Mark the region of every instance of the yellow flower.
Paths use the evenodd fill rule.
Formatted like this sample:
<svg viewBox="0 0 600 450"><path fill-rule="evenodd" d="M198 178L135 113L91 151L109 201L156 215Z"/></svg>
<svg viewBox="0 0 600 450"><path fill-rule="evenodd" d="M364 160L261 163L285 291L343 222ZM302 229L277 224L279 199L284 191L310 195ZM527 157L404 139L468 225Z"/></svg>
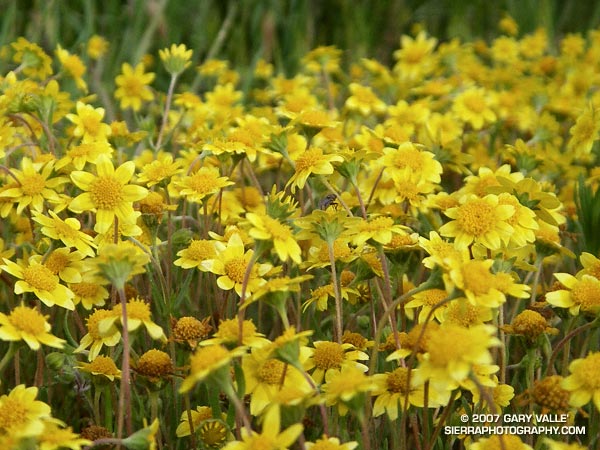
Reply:
<svg viewBox="0 0 600 450"><path fill-rule="evenodd" d="M184 71L191 64L190 60L194 51L188 50L184 44L177 45L173 44L167 49L159 50L159 55L167 71L172 75L178 75Z"/></svg>
<svg viewBox="0 0 600 450"><path fill-rule="evenodd" d="M244 373L246 392L251 395L250 404L250 413L253 415L261 414L268 405L273 402L279 391L286 387L293 387L302 391L308 394L312 389L301 372L296 368L291 365L285 363L280 360L270 356L270 351L268 347L265 349L254 349L250 355L246 355L242 361L242 369Z"/></svg>
<svg viewBox="0 0 600 450"><path fill-rule="evenodd" d="M404 411L405 405L405 399L408 398L408 404L423 408L425 396L424 384L417 384L416 381L419 368L411 370L410 387L409 389L408 368L404 367L399 367L391 372L387 372L384 374L376 374L372 377L375 385L372 395L376 397L373 407L373 416L376 417L386 413L391 421L398 419L399 411ZM433 387L429 386L428 398L428 408L435 408L448 403L450 395L449 391L437 392Z"/></svg>
<svg viewBox="0 0 600 450"><path fill-rule="evenodd" d="M44 200L54 203L60 203L60 198L55 189L69 180L64 177L58 177L50 178L54 165L53 160L44 164L33 163L29 157L24 157L21 161L21 170L12 169L11 171L19 185L0 191L0 198L6 198L18 203L16 212L19 216L26 207L30 206L31 210L42 212L44 209Z"/></svg>
<svg viewBox="0 0 600 450"><path fill-rule="evenodd" d="M294 160L295 172L286 184L286 188L290 186L292 193L298 188L303 189L310 174L329 175L334 172L334 168L331 162L343 162L343 157L335 154L325 154L321 148L315 147L309 147Z"/></svg>
<svg viewBox="0 0 600 450"><path fill-rule="evenodd" d="M103 306L110 295L107 289L102 285L108 283L105 279L88 271L82 274L82 280L79 282L69 284L69 288L74 294L74 298L73 300L76 305L81 304L86 310L90 310L94 306Z"/></svg>
<svg viewBox="0 0 600 450"><path fill-rule="evenodd" d="M246 213L246 219L253 225L248 234L255 239L262 240L272 240L276 253L282 261L286 261L290 259L297 264L301 263L301 249L295 238L291 228L278 220L267 215L261 215L253 213Z"/></svg>
<svg viewBox="0 0 600 450"><path fill-rule="evenodd" d="M204 421L212 419L212 409L207 406L199 406L194 410L190 410L190 414L192 419L192 424L195 431L198 430L199 427ZM188 412L184 411L181 415L180 419L180 423L176 429L176 433L177 437L183 437L191 435L190 423L188 419Z"/></svg>
<svg viewBox="0 0 600 450"><path fill-rule="evenodd" d="M247 270L253 256L254 250L244 251L244 245L240 236L236 233L231 236L226 245L221 242L216 242L215 246L217 253L216 258L202 261L202 267L211 272L218 275L217 282L218 287L224 290L229 290L234 289L237 294L241 296L242 292L242 288ZM246 295L249 295L266 282L262 277L273 267L269 264L264 264L255 262L250 271L246 286Z"/></svg>
<svg viewBox="0 0 600 450"><path fill-rule="evenodd" d="M188 392L198 383L203 381L217 371L218 377L229 376L228 367L233 358L240 356L245 353L245 347L237 347L233 350L229 350L220 344L208 345L210 346L199 347L191 357L190 362L190 375L184 379L179 390L180 394ZM218 382L225 382L221 378ZM225 371L221 370L223 368L227 369Z"/></svg>
<svg viewBox="0 0 600 450"><path fill-rule="evenodd" d="M159 382L163 378L167 378L174 374L174 367L170 356L166 353L157 349L151 349L140 356L136 363L134 368L137 373L147 378L151 381L155 383Z"/></svg>
<svg viewBox="0 0 600 450"><path fill-rule="evenodd" d="M407 235L408 228L394 223L394 221L391 217L381 216L377 216L366 219L362 219L348 223L347 227L354 235L351 242L356 246L360 246L371 240L379 244L385 245L390 243L395 235Z"/></svg>
<svg viewBox="0 0 600 450"><path fill-rule="evenodd" d="M59 217L54 211L50 210L48 213L50 217L36 211L33 214L33 220L42 225L41 230L42 234L55 240L60 240L66 247L74 247L85 256L95 256L94 248L96 248L92 237L87 234L80 231L81 225L79 221L75 218L70 217L64 220Z"/></svg>
<svg viewBox="0 0 600 450"><path fill-rule="evenodd" d="M532 389L531 390L531 397L534 402L542 407L542 411L565 412L569 410L569 403L570 393L561 386L564 379L564 377L557 375L552 375L544 378L540 380L536 380Z"/></svg>
<svg viewBox="0 0 600 450"><path fill-rule="evenodd" d="M53 273L47 267L32 260L27 263L20 260L18 264L4 258L4 265L0 265L0 269L20 279L15 283L14 292L18 295L27 292L33 292L45 305L50 306L57 305L70 310L74 309L73 299L74 295L69 289L59 283L59 277Z"/></svg>
<svg viewBox="0 0 600 450"><path fill-rule="evenodd" d="M190 175L187 175L174 182L175 187L179 190L179 195L184 196L188 201L196 203L201 203L205 197L213 194L226 187L235 184L226 177L221 177L218 168L214 167L201 167L198 171Z"/></svg>
<svg viewBox="0 0 600 450"><path fill-rule="evenodd" d="M364 396L362 394L373 390L375 386L372 379L365 375L364 370L356 366L345 365L338 371L328 371L325 377L325 383L321 387L325 397L325 402L327 406L336 405L342 417L347 413L348 409L352 409L356 412L361 413L364 407Z"/></svg>
<svg viewBox="0 0 600 450"><path fill-rule="evenodd" d="M87 53L90 58L96 60L101 58L107 52L109 45L106 39L98 35L94 35L89 38L87 45Z"/></svg>
<svg viewBox="0 0 600 450"><path fill-rule="evenodd" d="M14 50L13 61L17 63L22 67L22 71L25 76L41 80L52 74L51 59L37 44L29 42L24 37L19 37L16 42L11 43L11 46Z"/></svg>
<svg viewBox="0 0 600 450"><path fill-rule="evenodd" d="M350 83L349 88L352 95L349 96L345 103L346 108L351 111L356 111L365 116L372 114L381 114L385 112L387 107L386 103L379 99L373 92L369 86L363 86L356 83Z"/></svg>
<svg viewBox="0 0 600 450"><path fill-rule="evenodd" d="M34 255L30 256L30 263L33 262L41 264L50 270L54 275L58 275L60 279L68 283L79 283L82 279L83 266L82 261L85 256L81 252L75 251L71 252L69 248L58 248L44 255Z"/></svg>
<svg viewBox="0 0 600 450"><path fill-rule="evenodd" d="M57 45L56 54L60 63L68 74L70 76L74 79L78 88L84 91L87 91L87 85L83 77L86 71L86 67L82 61L77 55L73 55L59 45Z"/></svg>
<svg viewBox="0 0 600 450"><path fill-rule="evenodd" d="M159 156L156 160L144 165L137 179L138 183L144 184L149 188L153 186L167 181L174 176L182 172L180 161L173 161L173 156L170 154L165 154Z"/></svg>
<svg viewBox="0 0 600 450"><path fill-rule="evenodd" d="M492 357L488 348L500 345L499 340L493 336L495 331L494 327L487 325L476 325L468 329L454 324L444 324L430 332L426 347L426 353L421 356L419 367L419 372L415 374L415 383L421 383L428 379L435 390L453 390L468 377L475 365L488 365L492 363Z"/></svg>
<svg viewBox="0 0 600 450"><path fill-rule="evenodd" d="M66 118L72 122L75 126L72 134L77 137L81 137L84 143L87 143L107 140L111 133L111 129L109 125L102 122L105 114L104 108L97 108L79 101L76 103L76 114L67 114Z"/></svg>
<svg viewBox="0 0 600 450"><path fill-rule="evenodd" d="M414 81L418 81L423 76L431 72L435 67L437 55L434 54L434 50L437 44L438 40L432 37L428 38L426 32L422 31L414 39L406 35L401 36L401 48L394 52L394 58L398 61L393 70L400 75L401 80Z"/></svg>
<svg viewBox="0 0 600 450"><path fill-rule="evenodd" d="M86 320L88 333L81 338L80 345L73 351L76 353L82 352L89 347L88 361L91 361L97 357L103 346L113 347L120 342L121 335L117 328L113 327L109 329L104 329L102 333L100 331L99 325L101 321L114 315L113 311L102 309L96 309Z"/></svg>
<svg viewBox="0 0 600 450"><path fill-rule="evenodd" d="M352 441L342 444L338 438L332 437L328 437L324 435L322 438L314 442L306 442L306 450L354 450L358 446L358 442Z"/></svg>
<svg viewBox="0 0 600 450"><path fill-rule="evenodd" d="M513 320L511 324L503 327L503 330L507 333L512 334L521 335L527 338L529 342L534 342L542 333L554 334L558 334L559 330L549 326L545 318L541 314L536 311L527 309L518 314Z"/></svg>
<svg viewBox="0 0 600 450"><path fill-rule="evenodd" d="M563 308L569 308L570 314L577 315L581 312L597 315L600 310L600 280L590 275L583 275L578 279L572 275L565 273L555 273L554 275L562 285L568 289L561 289L546 293L546 301L552 305Z"/></svg>
<svg viewBox="0 0 600 450"><path fill-rule="evenodd" d="M507 204L501 205L496 195L490 194L482 198L472 195L466 196L462 198L458 207L451 208L445 211L445 215L454 220L443 225L439 230L440 234L447 237L454 237L456 247L460 249L467 248L473 243L479 243L491 250L499 249L503 243L507 243L515 229L506 221L514 214L515 210L513 206Z"/></svg>
<svg viewBox="0 0 600 450"><path fill-rule="evenodd" d="M57 348L63 348L65 341L57 337L50 333L51 326L47 321L48 316L44 316L35 309L21 305L15 307L8 316L0 312L0 339L6 341L25 341L32 350L38 350L42 344Z"/></svg>
<svg viewBox="0 0 600 450"><path fill-rule="evenodd" d="M452 108L455 114L462 120L470 124L476 130L480 130L483 126L496 121L496 115L492 108L493 104L490 94L485 89L472 87L467 89L456 96L453 103Z"/></svg>
<svg viewBox="0 0 600 450"><path fill-rule="evenodd" d="M69 209L77 213L85 211L92 211L96 213L95 231L102 234L110 230L113 225L115 217L121 222L131 222L134 212L132 203L145 197L148 193L147 189L140 186L129 184L135 169L134 163L130 161L124 163L115 170L114 166L108 157L102 155L98 158L96 167L97 171L96 176L84 171L72 171L71 176L73 183L85 192L72 200Z"/></svg>
<svg viewBox="0 0 600 450"><path fill-rule="evenodd" d="M133 332L143 325L151 337L156 340L167 340L161 327L152 321L150 305L143 300L138 298L132 298L126 302L127 320L127 327L129 332ZM113 307L111 315L101 320L99 324L99 330L102 335L112 328L117 321L122 324L121 305L118 304Z"/></svg>
<svg viewBox="0 0 600 450"><path fill-rule="evenodd" d="M570 375L562 381L561 386L565 389L570 392L570 405L579 408L592 401L596 409L600 412L600 378L598 375L600 372L600 351L594 353L590 353L587 357L574 360L570 363L569 368Z"/></svg>
<svg viewBox="0 0 600 450"><path fill-rule="evenodd" d="M9 394L0 396L0 435L6 434L16 437L25 437L38 436L42 434L44 430L44 420L50 418L51 409L46 403L35 400L38 393L37 387L26 387L22 384L13 388Z"/></svg>
<svg viewBox="0 0 600 450"><path fill-rule="evenodd" d="M582 156L590 153L592 149L594 142L598 139L598 135L600 131L600 121L597 113L593 106L585 108L581 115L577 118L576 122L570 129L571 138L566 146L568 150L573 152L577 156Z"/></svg>
<svg viewBox="0 0 600 450"><path fill-rule="evenodd" d="M76 368L94 375L107 378L108 380L113 381L117 378L121 378L121 371L116 366L114 361L109 357L100 355L95 357L90 363L79 363Z"/></svg>
<svg viewBox="0 0 600 450"><path fill-rule="evenodd" d="M242 336L240 342L240 328L238 318L221 320L216 332L214 333L212 338L202 341L200 345L224 344L229 345L237 345L241 342L242 345L250 347L261 347L269 343L270 341L264 337L264 334L258 332L257 329L252 320L244 320L242 323Z"/></svg>
<svg viewBox="0 0 600 450"><path fill-rule="evenodd" d="M56 450L61 449L80 450L84 447L92 444L92 441L81 437L78 434L74 433L71 427L65 427L64 424L56 419L51 420L53 421L45 421L44 426L44 430L37 442L39 450Z"/></svg>
<svg viewBox="0 0 600 450"><path fill-rule="evenodd" d="M128 63L123 63L122 68L122 73L116 77L115 81L117 86L115 93L115 98L120 101L120 105L122 109L130 108L136 112L140 110L143 102L154 100L154 94L148 85L153 81L155 77L154 73L144 73L145 66L141 63L134 68Z"/></svg>
<svg viewBox="0 0 600 450"><path fill-rule="evenodd" d="M176 255L181 257L174 261L174 265L181 267L185 269L197 268L203 271L209 270L202 266L202 262L206 260L213 259L216 255L214 241L210 240L200 239L201 240L192 239L186 249L180 250Z"/></svg>
<svg viewBox="0 0 600 450"><path fill-rule="evenodd" d="M57 162L56 167L57 169L61 169L71 164L76 170L83 170L87 163L95 164L99 156L103 154L110 158L113 153L113 149L108 141L103 139L98 140L91 140L82 142L67 149L66 154Z"/></svg>
<svg viewBox="0 0 600 450"><path fill-rule="evenodd" d="M201 321L191 316L180 317L178 320L171 319L174 324L172 326L173 341L178 342L186 342L192 350L197 346L198 341L202 339L208 335L212 328L208 323L210 319L206 318Z"/></svg>
<svg viewBox="0 0 600 450"><path fill-rule="evenodd" d="M265 415L262 428L262 432L259 434L254 431L250 431L245 427L241 429L241 433L242 441L236 441L228 443L222 450L284 450L289 449L303 431L303 425L296 423L281 432L279 411L275 408L270 408Z"/></svg>
<svg viewBox="0 0 600 450"><path fill-rule="evenodd" d="M364 361L368 360L368 355L362 351L358 350L351 344L340 344L336 342L326 341L317 341L313 343L315 349L310 349L311 353L309 357L304 364L305 371L309 371L314 369L311 375L316 384L321 384L326 374L331 371L339 372L344 366L348 365L359 368L364 372L368 370L367 366L356 361Z"/></svg>
<svg viewBox="0 0 600 450"><path fill-rule="evenodd" d="M448 296L447 290L441 289L436 289L428 289L415 294L410 301L405 304L405 308L409 310L413 308L421 307L418 318L418 323L424 323L432 308L436 306ZM443 316L447 305L437 308L434 312L434 316L439 322L443 322Z"/></svg>

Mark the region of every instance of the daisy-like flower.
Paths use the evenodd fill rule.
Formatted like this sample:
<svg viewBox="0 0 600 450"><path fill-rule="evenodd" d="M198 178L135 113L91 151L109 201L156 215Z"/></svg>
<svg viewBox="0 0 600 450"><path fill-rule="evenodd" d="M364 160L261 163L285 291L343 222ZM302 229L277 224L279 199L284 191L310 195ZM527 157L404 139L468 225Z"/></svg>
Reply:
<svg viewBox="0 0 600 450"><path fill-rule="evenodd" d="M60 279L68 283L79 283L82 279L83 266L82 261L85 255L78 251L71 252L69 248L58 248L43 256L41 255L31 255L29 261L41 264L50 270L54 275L58 275Z"/></svg>
<svg viewBox="0 0 600 450"><path fill-rule="evenodd" d="M390 217L382 216L362 220L348 223L348 228L354 235L351 242L356 246L361 246L366 242L371 240L379 244L390 244L394 235L406 235L408 228L402 225L394 224L394 220Z"/></svg>
<svg viewBox="0 0 600 450"><path fill-rule="evenodd" d="M161 183L166 182L176 175L182 172L181 163L180 161L174 161L172 154L161 154L157 159L143 166L137 180L140 183L145 184L148 188Z"/></svg>
<svg viewBox="0 0 600 450"><path fill-rule="evenodd" d="M424 407L424 401L425 397L424 384L417 384L415 374L417 374L419 369L413 369L411 375L410 388L408 384L408 368L404 367L399 367L392 371L381 374L375 374L372 378L375 386L373 390L372 395L376 398L373 408L373 416L376 417L386 413L391 421L398 419L399 407L401 412L405 407L405 399L408 399L409 405L413 405L421 408ZM428 407L435 408L448 403L450 395L449 391L437 392L430 385L428 395Z"/></svg>
<svg viewBox="0 0 600 450"><path fill-rule="evenodd" d="M92 59L97 60L101 58L108 50L109 45L107 41L104 37L97 35L93 35L88 40L86 49L88 56Z"/></svg>
<svg viewBox="0 0 600 450"><path fill-rule="evenodd" d="M289 187L293 193L298 188L303 189L309 176L313 174L322 175L331 175L334 171L333 162L343 162L343 157L335 154L325 154L321 148L315 147L309 147L294 160L295 172L286 184L286 188Z"/></svg>
<svg viewBox="0 0 600 450"><path fill-rule="evenodd" d="M109 292L103 285L107 284L107 281L103 278L88 271L83 273L81 281L69 284L69 289L73 292L74 296L73 300L76 305L81 304L86 310L90 310L93 306L104 306L105 302L109 297Z"/></svg>
<svg viewBox="0 0 600 450"><path fill-rule="evenodd" d="M180 258L174 261L174 265L187 269L197 268L203 271L209 270L202 266L202 262L210 259L214 259L216 255L214 241L202 239L198 240L192 239L187 248L180 250L177 254Z"/></svg>
<svg viewBox="0 0 600 450"><path fill-rule="evenodd" d="M214 344L206 346L199 347L191 357L190 362L190 374L184 380L181 385L179 392L184 393L188 392L198 383L203 381L214 373L219 373L215 378L224 377L228 379L228 375L229 363L236 357L245 354L245 347L237 347L230 351L225 347L219 344ZM221 379L215 381L222 382L225 380ZM226 369L224 371L219 369Z"/></svg>
<svg viewBox="0 0 600 450"><path fill-rule="evenodd" d="M535 381L530 393L531 400L542 408L542 412L550 411L555 412L566 412L569 408L569 404L570 392L562 387L563 377L559 375L552 375Z"/></svg>
<svg viewBox="0 0 600 450"><path fill-rule="evenodd" d="M95 380L101 381L104 378L112 382L113 380L121 378L121 372L117 367L112 358L100 355L92 359L90 363L83 362L76 366L76 368L95 376Z"/></svg>
<svg viewBox="0 0 600 450"><path fill-rule="evenodd" d="M174 181L175 188L179 190L179 195L184 196L188 201L196 203L202 203L205 197L216 193L221 189L234 184L228 177L221 177L217 167L202 167L197 171L190 175L185 176L178 180Z"/></svg>
<svg viewBox="0 0 600 450"><path fill-rule="evenodd" d="M191 409L190 413L192 420L192 424L195 431L198 430L199 426L205 421L213 418L212 412L212 408L208 406L199 406L195 409ZM180 419L180 423L177 428L176 433L177 437L183 437L191 435L191 430L190 423L188 419L188 412L184 411L181 415Z"/></svg>
<svg viewBox="0 0 600 450"><path fill-rule="evenodd" d="M83 447L92 445L92 441L81 437L78 434L74 433L71 427L66 427L64 423L63 423L55 419L51 421L45 421L43 433L39 437L37 442L39 450L53 450L60 449L81 450Z"/></svg>
<svg viewBox="0 0 600 450"><path fill-rule="evenodd" d="M172 337L175 342L183 343L187 343L191 349L195 349L199 341L207 336L212 329L208 322L211 319L207 318L200 320L190 316L180 317L178 320L171 318L172 326Z"/></svg>
<svg viewBox="0 0 600 450"><path fill-rule="evenodd" d="M115 217L121 222L129 223L134 215L133 202L143 199L148 193L147 189L143 187L129 184L135 169L134 163L130 161L124 163L115 170L114 166L108 157L101 155L96 162L97 176L84 171L73 171L70 176L74 184L85 191L70 202L69 209L77 213L85 211L92 211L96 213L95 231L102 234L110 230L113 225Z"/></svg>
<svg viewBox="0 0 600 450"><path fill-rule="evenodd" d="M394 52L394 58L398 61L393 70L404 80L415 81L432 70L435 66L436 62L436 57L434 50L438 41L435 37L428 37L426 32L422 31L414 38L403 34L400 40L401 48Z"/></svg>
<svg viewBox="0 0 600 450"><path fill-rule="evenodd" d="M519 284L514 282L510 274L502 272L494 274L490 271L494 261L489 259L487 260L470 260L460 263L443 276L446 285L446 289L451 293L453 288L461 290L466 298L473 304L489 307L498 307L506 301L506 294L519 298L526 298L530 289L529 285Z"/></svg>
<svg viewBox="0 0 600 450"><path fill-rule="evenodd" d="M424 323L432 308L436 306L448 296L447 290L435 288L422 291L414 295L410 301L405 304L405 308L408 310L415 308L421 307L418 318L418 323ZM433 317L440 322L442 322L445 310L447 305L435 309Z"/></svg>
<svg viewBox="0 0 600 450"><path fill-rule="evenodd" d="M475 130L479 130L485 125L495 122L497 117L493 109L494 102L490 95L485 89L473 87L465 90L456 96L453 103L452 108L457 117L471 125Z"/></svg>
<svg viewBox="0 0 600 450"><path fill-rule="evenodd" d="M271 342L263 336L265 335L258 332L252 320L244 320L242 324L242 336L240 341L240 328L238 318L222 320L219 325L217 330L210 339L202 341L199 345L225 344L226 345L237 345L241 342L242 345L250 347L261 347Z"/></svg>
<svg viewBox="0 0 600 450"><path fill-rule="evenodd" d="M293 387L308 393L312 391L312 387L308 383L302 373L296 368L276 358L270 357L270 348L264 348L254 349L251 354L245 356L242 361L242 368L244 375L246 386L246 393L251 394L250 405L250 413L253 415L259 415L273 401L279 391L285 387Z"/></svg>
<svg viewBox="0 0 600 450"><path fill-rule="evenodd" d="M312 371L311 375L316 384L321 384L326 374L330 371L340 371L342 367L348 365L359 368L364 372L368 370L367 366L357 361L368 361L368 356L366 353L356 349L352 344L340 344L336 342L326 341L317 341L313 343L315 349L310 349L310 356L303 365L306 371Z"/></svg>
<svg viewBox="0 0 600 450"><path fill-rule="evenodd" d="M151 337L156 340L166 340L165 334L161 327L152 321L152 316L149 304L143 300L138 298L133 298L128 300L126 304L127 316L127 327L129 332L136 331L142 324ZM123 309L119 303L113 307L111 315L101 320L99 324L99 329L102 334L113 329L116 322L122 323L121 309Z"/></svg>
<svg viewBox="0 0 600 450"><path fill-rule="evenodd" d="M503 244L508 242L514 229L507 221L515 212L514 206L506 204L500 204L496 195L490 194L482 198L472 195L463 197L460 202L460 206L446 210L444 214L453 220L443 225L439 230L440 234L447 237L454 237L456 247L460 249L466 248L473 243L479 243L490 250L496 250Z"/></svg>
<svg viewBox="0 0 600 450"><path fill-rule="evenodd" d="M94 248L96 248L92 237L87 234L80 231L81 225L78 219L70 217L64 220L59 217L53 210L48 210L49 217L40 212L34 212L32 217L34 221L42 225L41 229L41 233L50 238L56 240L60 240L66 247L73 247L86 256L95 256Z"/></svg>
<svg viewBox="0 0 600 450"><path fill-rule="evenodd" d="M10 187L0 191L0 198L9 199L18 204L16 211L19 216L26 207L30 206L32 210L42 212L44 209L44 202L48 201L52 203L60 203L60 198L56 190L60 186L69 180L64 177L50 177L54 168L54 161L50 161L44 164L37 163L33 163L30 158L24 157L21 161L21 170L12 169L11 171L18 182L18 186Z"/></svg>
<svg viewBox="0 0 600 450"><path fill-rule="evenodd" d="M600 412L600 378L598 375L600 372L600 352L591 353L584 358L577 359L571 362L569 366L570 375L565 378L560 386L570 392L570 397L569 402L571 406L579 408L592 401L596 409Z"/></svg>
<svg viewBox="0 0 600 450"><path fill-rule="evenodd" d="M354 441L347 442L342 444L338 438L334 437L328 437L324 435L322 438L314 442L306 442L306 450L354 450L358 446L358 442Z"/></svg>
<svg viewBox="0 0 600 450"><path fill-rule="evenodd" d="M426 346L426 353L420 357L419 372L414 375L416 384L429 380L431 385L437 390L453 390L468 377L475 365L490 365L493 359L488 348L500 345L499 340L493 336L495 332L494 327L487 325L478 325L467 329L457 325L449 324L443 324L429 334Z"/></svg>
<svg viewBox="0 0 600 450"><path fill-rule="evenodd" d="M386 111L387 105L373 93L372 89L368 86L364 86L356 83L350 83L349 88L351 94L347 99L345 103L346 108L351 111L356 111L365 116L375 113L376 114L381 114Z"/></svg>
<svg viewBox="0 0 600 450"><path fill-rule="evenodd" d="M172 75L176 76L183 72L191 64L190 60L192 56L193 52L190 48L189 51L184 44L176 45L172 44L170 48L159 50L159 55L167 71Z"/></svg>
<svg viewBox="0 0 600 450"><path fill-rule="evenodd" d="M448 270L468 259L468 249L457 249L453 243L443 240L437 232L431 231L429 234L429 239L423 237L419 237L419 244L430 256L425 257L423 260L423 265L431 270L436 266L438 266Z"/></svg>
<svg viewBox="0 0 600 450"><path fill-rule="evenodd" d="M261 433L250 431L245 427L241 429L241 441L236 441L228 443L222 450L254 450L258 449L273 450L285 450L291 447L302 432L303 426L297 423L292 425L281 432L279 411L275 408L270 408L264 416L264 419Z"/></svg>
<svg viewBox="0 0 600 450"><path fill-rule="evenodd" d="M582 156L591 152L594 142L598 139L600 130L600 122L598 119L598 113L593 106L585 109L577 119L575 124L570 129L571 138L568 143L567 148L578 156Z"/></svg>
<svg viewBox="0 0 600 450"><path fill-rule="evenodd" d="M100 155L105 155L110 158L113 153L113 149L107 140L92 140L94 141L82 142L77 145L72 146L67 149L65 155L57 162L56 167L58 169L62 169L70 164L77 170L83 170L87 163L95 164Z"/></svg>
<svg viewBox="0 0 600 450"><path fill-rule="evenodd" d="M241 296L242 292L242 288L247 270L253 256L254 250L245 251L243 242L239 234L233 234L227 243L216 242L215 246L217 253L216 257L202 262L202 266L207 270L218 275L217 282L218 287L224 290L229 290L234 289L237 294ZM246 294L250 294L255 291L258 287L265 283L263 276L273 267L269 264L256 262L252 267L246 285Z"/></svg>
<svg viewBox="0 0 600 450"><path fill-rule="evenodd" d="M66 118L72 122L75 126L72 134L77 137L81 137L84 143L100 141L106 141L111 133L111 129L109 125L102 122L105 114L104 108L95 108L91 105L78 101L76 105L76 114L67 114Z"/></svg>
<svg viewBox="0 0 600 450"><path fill-rule="evenodd" d="M272 241L277 254L282 261L286 261L290 259L297 264L301 263L301 249L295 238L291 228L287 225L274 218L264 214L246 213L246 219L253 225L248 234L255 239Z"/></svg>
<svg viewBox="0 0 600 450"><path fill-rule="evenodd" d="M163 379L168 379L174 372L173 362L168 354L158 349L151 349L141 355L135 364L134 369L138 374L143 376L153 383L158 383Z"/></svg>
<svg viewBox="0 0 600 450"><path fill-rule="evenodd" d="M15 52L13 56L13 61L20 65L25 76L41 80L52 74L52 59L36 44L30 42L23 37L19 37L16 42L11 43L11 46Z"/></svg>
<svg viewBox="0 0 600 450"><path fill-rule="evenodd" d="M154 95L149 85L155 78L155 73L144 73L144 64L140 63L133 68L129 63L123 63L121 74L117 76L115 80L117 87L115 94L115 98L120 101L120 107L123 109L130 108L136 112L140 110L143 102L153 101Z"/></svg>
<svg viewBox="0 0 600 450"><path fill-rule="evenodd" d="M59 282L59 277L52 272L49 268L32 260L26 263L22 261L15 263L4 258L4 265L0 265L0 269L20 279L15 283L14 292L18 295L27 292L33 292L45 305L50 306L57 305L70 310L74 309L73 299L74 295L68 288Z"/></svg>
<svg viewBox="0 0 600 450"><path fill-rule="evenodd" d="M0 312L0 339L6 341L18 341L23 340L33 350L38 350L41 344L57 348L63 348L65 341L57 337L50 333L51 326L47 321L48 316L44 316L35 309L21 305L15 307L8 316Z"/></svg>
<svg viewBox="0 0 600 450"><path fill-rule="evenodd" d="M86 71L86 66L78 56L70 53L59 45L58 44L56 51L57 58L65 71L71 78L73 78L78 88L83 91L87 91L87 85L83 77Z"/></svg>
<svg viewBox="0 0 600 450"><path fill-rule="evenodd" d="M364 373L365 371L360 368L355 366L345 365L338 371L328 371L325 377L325 382L321 387L325 397L325 402L327 406L337 405L340 415L344 417L349 409L358 409L362 410L364 406L364 402L360 400L364 399L364 393L371 391L375 388L373 380ZM352 401L357 397L360 399L357 403Z"/></svg>
<svg viewBox="0 0 600 450"><path fill-rule="evenodd" d="M88 360L91 361L97 357L103 346L113 347L119 343L121 338L121 335L118 329L114 326L109 329L104 329L101 334L99 327L100 322L114 315L113 311L102 309L97 309L86 319L87 329L88 333L83 336L78 347L73 351L76 353L83 352L85 349L90 348L88 356Z"/></svg>
<svg viewBox="0 0 600 450"><path fill-rule="evenodd" d="M585 274L579 279L567 273L555 273L554 275L565 288L546 293L546 301L555 307L568 308L571 315L577 315L581 312L597 315L600 310L600 280L593 276Z"/></svg>
<svg viewBox="0 0 600 450"><path fill-rule="evenodd" d="M0 396L0 435L7 434L18 438L25 437L38 436L42 434L44 430L44 421L51 417L51 409L46 403L36 400L38 389L37 387L26 387L22 384L17 386L8 394Z"/></svg>
<svg viewBox="0 0 600 450"><path fill-rule="evenodd" d="M530 342L534 342L541 334L546 333L555 335L558 334L559 330L549 326L547 321L541 314L536 311L527 309L516 315L510 325L503 326L503 329L506 333L524 336Z"/></svg>

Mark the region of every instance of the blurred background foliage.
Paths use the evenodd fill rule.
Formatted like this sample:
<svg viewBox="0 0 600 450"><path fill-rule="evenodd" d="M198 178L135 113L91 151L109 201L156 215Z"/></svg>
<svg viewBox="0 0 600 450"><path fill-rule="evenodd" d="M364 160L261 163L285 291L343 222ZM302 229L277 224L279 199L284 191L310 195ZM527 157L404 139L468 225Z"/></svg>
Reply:
<svg viewBox="0 0 600 450"><path fill-rule="evenodd" d="M398 48L400 36L421 27L442 41L457 37L464 41L480 38L489 41L498 34L498 21L506 14L510 14L520 26L520 35L530 32L541 26L545 27L551 40L555 41L570 32L583 32L600 24L600 2L575 0L256 0L83 0L75 1L53 0L1 0L0 43L5 45L22 36L41 45L48 52L54 51L58 43L68 50L82 54L86 40L95 33L109 39L111 46L104 74L116 74L122 62L137 63L145 53L152 53L173 43L183 43L194 50L194 63L201 63L210 57L227 60L244 76L261 57L274 64L277 70L289 75L297 71L302 56L309 50L320 45L335 45L353 59L367 56L389 64L394 49Z"/></svg>

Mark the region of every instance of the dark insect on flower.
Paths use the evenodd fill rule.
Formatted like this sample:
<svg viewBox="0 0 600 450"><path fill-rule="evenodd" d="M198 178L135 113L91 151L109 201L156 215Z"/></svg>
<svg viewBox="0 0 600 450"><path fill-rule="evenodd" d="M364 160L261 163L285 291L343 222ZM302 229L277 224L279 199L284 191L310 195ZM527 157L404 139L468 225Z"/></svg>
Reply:
<svg viewBox="0 0 600 450"><path fill-rule="evenodd" d="M337 207L338 203L336 201L337 198L335 194L329 194L322 198L319 203L319 207L321 210L325 210L329 208L331 206Z"/></svg>

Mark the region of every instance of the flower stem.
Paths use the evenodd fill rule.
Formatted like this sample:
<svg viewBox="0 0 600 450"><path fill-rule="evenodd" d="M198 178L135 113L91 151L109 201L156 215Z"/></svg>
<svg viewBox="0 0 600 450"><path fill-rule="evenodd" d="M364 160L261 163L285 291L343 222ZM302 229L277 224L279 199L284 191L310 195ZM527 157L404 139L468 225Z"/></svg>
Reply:
<svg viewBox="0 0 600 450"><path fill-rule="evenodd" d="M332 276L332 283L334 288L335 304L335 329L334 336L336 341L341 344L342 340L342 334L343 330L342 321L342 301L335 263L335 258L333 244L333 240L328 240L327 243L330 263Z"/></svg>
<svg viewBox="0 0 600 450"><path fill-rule="evenodd" d="M125 291L123 286L118 286L118 292L121 303L122 327L123 349L122 366L121 370L122 372L119 396L119 407L117 427L117 436L120 440L123 436L123 428L124 422L129 436L132 432L131 403L130 368L130 347L128 325L126 299Z"/></svg>

